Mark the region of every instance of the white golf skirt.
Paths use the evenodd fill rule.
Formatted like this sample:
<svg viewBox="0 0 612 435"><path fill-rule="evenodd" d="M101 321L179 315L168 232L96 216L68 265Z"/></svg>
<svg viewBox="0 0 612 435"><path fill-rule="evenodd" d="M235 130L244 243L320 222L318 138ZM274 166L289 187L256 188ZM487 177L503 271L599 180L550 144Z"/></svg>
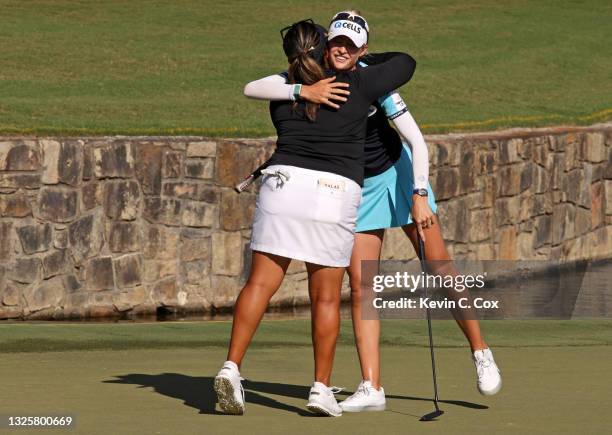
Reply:
<svg viewBox="0 0 612 435"><path fill-rule="evenodd" d="M336 267L345 267L349 265L354 241L354 232L361 195L361 187L353 180L336 174L285 165L272 165L264 170L255 211L251 242L251 249L320 265Z"/></svg>

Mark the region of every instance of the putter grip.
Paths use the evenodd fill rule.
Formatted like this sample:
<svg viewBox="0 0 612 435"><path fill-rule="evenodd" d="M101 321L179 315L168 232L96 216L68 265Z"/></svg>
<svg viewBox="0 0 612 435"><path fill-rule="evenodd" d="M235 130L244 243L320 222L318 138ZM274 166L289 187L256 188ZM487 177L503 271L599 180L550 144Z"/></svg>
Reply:
<svg viewBox="0 0 612 435"><path fill-rule="evenodd" d="M237 184L234 188L237 193L240 193L247 189L255 180L257 175L253 174L252 174L247 177L241 182Z"/></svg>

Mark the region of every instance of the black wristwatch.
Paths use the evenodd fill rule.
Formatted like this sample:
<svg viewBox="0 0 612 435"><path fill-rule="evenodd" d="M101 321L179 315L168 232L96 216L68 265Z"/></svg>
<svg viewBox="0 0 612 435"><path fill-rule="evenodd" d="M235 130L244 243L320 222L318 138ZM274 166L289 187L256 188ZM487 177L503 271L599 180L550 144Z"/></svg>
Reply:
<svg viewBox="0 0 612 435"><path fill-rule="evenodd" d="M413 195L418 195L422 197L427 197L428 195L428 190L423 188L418 188L420 189L414 189L413 191Z"/></svg>

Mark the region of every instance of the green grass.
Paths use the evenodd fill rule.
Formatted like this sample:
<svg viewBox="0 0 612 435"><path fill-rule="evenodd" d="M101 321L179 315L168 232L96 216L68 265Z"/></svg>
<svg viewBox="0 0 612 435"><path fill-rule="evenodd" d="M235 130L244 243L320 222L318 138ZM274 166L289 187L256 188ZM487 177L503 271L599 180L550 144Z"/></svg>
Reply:
<svg viewBox="0 0 612 435"><path fill-rule="evenodd" d="M266 103L248 100L241 94L245 82L285 69L278 30L287 24L309 16L324 24L344 4L315 0L309 2L283 1L250 2L245 0L228 2L184 0L172 1L34 1L0 0L0 135L30 134L79 135L123 134L239 136L265 136L273 134ZM585 124L612 119L612 58L609 54L609 42L612 38L612 3L603 0L498 2L493 0L385 2L364 0L358 3L372 27L371 51L406 50L416 58L419 66L411 83L401 89L415 117L426 132L492 129L509 126L536 126L566 123Z"/></svg>
<svg viewBox="0 0 612 435"><path fill-rule="evenodd" d="M89 350L165 349L227 347L232 323L224 321L219 322L125 323L89 324L67 323L22 323L0 324L0 353L31 352L53 352ZM612 345L612 322L605 320L575 320L571 321L483 321L482 325L488 341L499 347L597 346ZM288 320L284 321L263 321L252 345L255 349L278 348L302 348L311 346L309 320ZM383 320L381 342L382 346L399 347L427 347L426 322L417 320ZM466 341L453 321L435 321L434 326L437 347L453 348L466 346ZM353 337L350 321L343 321L338 346L354 346Z"/></svg>

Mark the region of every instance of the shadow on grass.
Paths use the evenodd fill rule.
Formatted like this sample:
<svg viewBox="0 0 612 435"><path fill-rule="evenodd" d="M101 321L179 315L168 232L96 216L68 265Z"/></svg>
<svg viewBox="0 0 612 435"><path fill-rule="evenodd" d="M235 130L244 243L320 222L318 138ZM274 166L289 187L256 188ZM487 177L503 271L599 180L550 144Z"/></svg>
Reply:
<svg viewBox="0 0 612 435"><path fill-rule="evenodd" d="M216 395L213 388L214 377L196 377L173 373L164 373L159 375L139 374L117 375L116 379L103 381L105 383L136 385L140 388L151 387L157 393L183 401L186 405L196 409L202 414L222 415L224 414L216 410ZM301 416L310 417L315 416L305 408L310 388L309 386L246 380L243 383L246 402L294 413ZM279 401L265 396L259 393L302 399L304 403L303 409ZM488 409L488 406L459 400L441 400L438 402L474 409ZM395 399L417 401L431 401L431 398L394 395L387 395L387 399ZM337 395L349 396L353 392L343 391Z"/></svg>

